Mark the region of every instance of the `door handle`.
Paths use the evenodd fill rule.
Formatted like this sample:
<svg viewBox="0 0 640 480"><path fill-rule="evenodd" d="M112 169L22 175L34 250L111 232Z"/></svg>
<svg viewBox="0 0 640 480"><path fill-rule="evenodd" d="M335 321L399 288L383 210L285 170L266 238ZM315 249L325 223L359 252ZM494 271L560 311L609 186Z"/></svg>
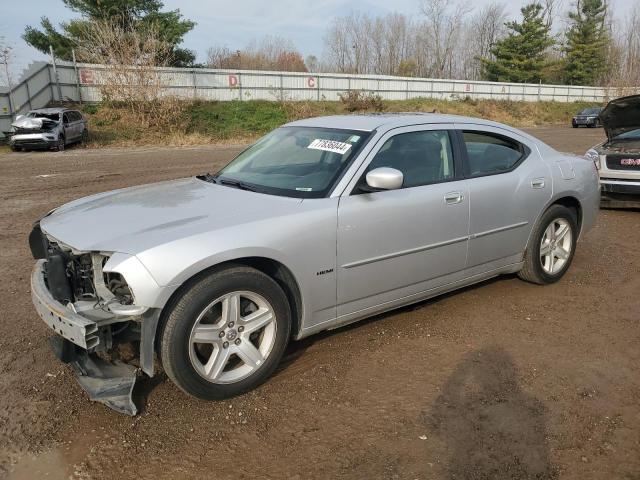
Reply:
<svg viewBox="0 0 640 480"><path fill-rule="evenodd" d="M446 194L445 193L444 199L446 204L456 204L461 203L464 198L464 196L462 192L454 191L456 192L450 192Z"/></svg>
<svg viewBox="0 0 640 480"><path fill-rule="evenodd" d="M545 187L545 178L536 178L531 181L531 187L535 189L541 189Z"/></svg>

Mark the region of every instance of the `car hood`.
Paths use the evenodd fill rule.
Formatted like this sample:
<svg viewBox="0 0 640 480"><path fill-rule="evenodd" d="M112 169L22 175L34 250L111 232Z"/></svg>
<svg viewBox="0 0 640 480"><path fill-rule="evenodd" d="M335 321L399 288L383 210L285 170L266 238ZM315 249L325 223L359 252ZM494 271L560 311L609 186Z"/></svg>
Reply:
<svg viewBox="0 0 640 480"><path fill-rule="evenodd" d="M610 101L603 111L599 115L608 139L610 140L623 133L640 128L640 94L631 96L623 97Z"/></svg>
<svg viewBox="0 0 640 480"><path fill-rule="evenodd" d="M296 212L302 200L258 193L215 184L194 178L190 178L128 188L99 194L73 201L54 210L40 221L41 229L51 237L79 251L107 251L135 254L158 245L201 233Z"/></svg>

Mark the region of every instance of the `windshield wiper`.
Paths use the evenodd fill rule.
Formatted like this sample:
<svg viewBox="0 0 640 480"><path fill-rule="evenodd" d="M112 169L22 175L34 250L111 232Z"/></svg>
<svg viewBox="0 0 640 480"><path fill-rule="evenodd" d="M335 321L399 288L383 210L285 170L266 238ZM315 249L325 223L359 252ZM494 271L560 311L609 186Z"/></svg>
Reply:
<svg viewBox="0 0 640 480"><path fill-rule="evenodd" d="M226 178L222 178L218 175L213 175L209 173L205 173L207 174L197 176L196 178L209 182L221 185L229 186L240 189L255 192L259 191L255 187L241 181Z"/></svg>
<svg viewBox="0 0 640 480"><path fill-rule="evenodd" d="M218 184L225 185L244 190L255 192L258 191L254 187L250 185L240 181L217 177L216 179Z"/></svg>
<svg viewBox="0 0 640 480"><path fill-rule="evenodd" d="M212 183L217 183L217 175L213 175L209 173L208 173L200 175L196 175L196 178L200 180Z"/></svg>

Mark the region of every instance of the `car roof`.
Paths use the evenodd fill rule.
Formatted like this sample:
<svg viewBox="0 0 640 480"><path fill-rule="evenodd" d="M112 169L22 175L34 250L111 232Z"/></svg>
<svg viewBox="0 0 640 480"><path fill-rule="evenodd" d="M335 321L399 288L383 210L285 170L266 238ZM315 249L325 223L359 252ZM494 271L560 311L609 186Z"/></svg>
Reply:
<svg viewBox="0 0 640 480"><path fill-rule="evenodd" d="M500 123L478 118L455 115L451 115L435 113L411 112L401 112L397 113L377 113L344 115L324 116L295 121L284 126L296 126L347 129L365 131L372 131L382 127L388 129L411 125L448 123L484 125L505 128L511 131L516 131L508 126Z"/></svg>

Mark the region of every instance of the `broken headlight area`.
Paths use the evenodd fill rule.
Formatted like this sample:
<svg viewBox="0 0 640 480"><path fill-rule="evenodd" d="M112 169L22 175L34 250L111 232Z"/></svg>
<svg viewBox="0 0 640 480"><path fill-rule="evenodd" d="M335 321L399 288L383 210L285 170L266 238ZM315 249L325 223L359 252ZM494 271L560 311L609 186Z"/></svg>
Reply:
<svg viewBox="0 0 640 480"><path fill-rule="evenodd" d="M118 411L133 415L138 411L131 397L138 370L142 370L149 375L153 375L153 361L149 351L141 356L141 339L145 321L153 326L158 319L155 313L135 304L135 296L123 275L117 272L104 272L111 254L100 252L80 252L42 234L37 225L29 238L33 255L39 260L32 276L32 296L37 310L41 317L56 334L51 340L54 352L59 359L71 365L77 375L79 383L87 392L92 400L99 401Z"/></svg>

